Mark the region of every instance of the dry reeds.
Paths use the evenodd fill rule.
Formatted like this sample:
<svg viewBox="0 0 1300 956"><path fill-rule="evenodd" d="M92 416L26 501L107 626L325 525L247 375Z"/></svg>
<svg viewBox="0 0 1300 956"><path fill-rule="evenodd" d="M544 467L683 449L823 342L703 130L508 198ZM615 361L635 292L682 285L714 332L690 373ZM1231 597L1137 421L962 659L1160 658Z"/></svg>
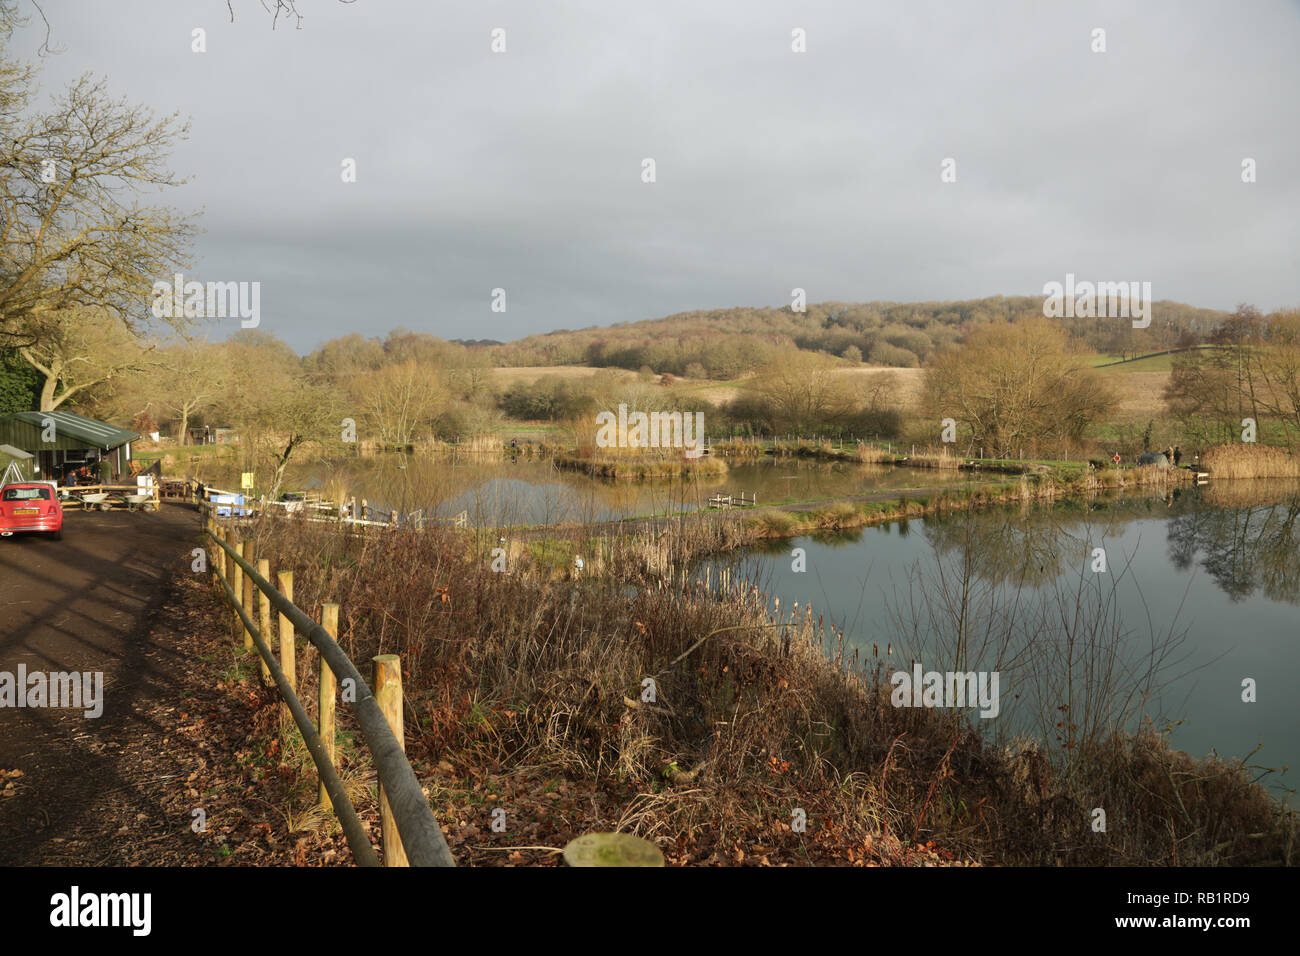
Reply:
<svg viewBox="0 0 1300 956"><path fill-rule="evenodd" d="M556 457L555 464L559 467L580 471L595 477L624 480L646 480L699 477L719 477L725 475L729 469L725 461L713 455L690 459L677 455L626 454L592 457L564 454Z"/></svg>
<svg viewBox="0 0 1300 956"><path fill-rule="evenodd" d="M767 443L759 439L741 437L720 439L712 443L711 450L714 455L720 455L730 457L761 457L767 454L768 448Z"/></svg>
<svg viewBox="0 0 1300 956"><path fill-rule="evenodd" d="M1300 478L1300 459L1285 449L1277 447L1252 443L1243 443L1215 446L1206 451L1202 458L1202 464L1214 479Z"/></svg>
<svg viewBox="0 0 1300 956"><path fill-rule="evenodd" d="M940 469L959 469L963 462L962 458L944 453L937 454L926 452L908 456L906 463L909 467Z"/></svg>

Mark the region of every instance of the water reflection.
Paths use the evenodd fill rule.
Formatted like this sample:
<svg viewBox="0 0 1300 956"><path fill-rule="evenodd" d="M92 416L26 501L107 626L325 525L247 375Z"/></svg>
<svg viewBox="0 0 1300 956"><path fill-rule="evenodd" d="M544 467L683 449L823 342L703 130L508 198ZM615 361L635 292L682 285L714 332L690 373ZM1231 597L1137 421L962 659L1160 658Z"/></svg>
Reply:
<svg viewBox="0 0 1300 956"><path fill-rule="evenodd" d="M873 534L905 539L918 523L926 542L940 555L959 554L981 580L1018 587L1040 587L1072 568L1091 567L1093 548L1123 537L1125 529L1136 522L1160 519L1167 540L1170 564L1181 573L1199 567L1235 602L1257 593L1277 602L1300 603L1300 483L1293 481L1257 481L1174 491L1158 495L1119 497L991 509L909 523L904 521L874 527L821 532L810 537L822 546L854 547ZM752 551L773 554L789 550L789 542L777 540L758 544ZM1108 549L1108 568L1119 560L1121 570L1131 557L1121 550Z"/></svg>
<svg viewBox="0 0 1300 956"><path fill-rule="evenodd" d="M1300 602L1300 482L1237 482L1160 494L994 508L913 521L909 535L897 523L853 532L775 542L714 563L732 562L731 577L752 582L785 608L815 604L815 612L844 633L849 651L889 672L908 669L916 659L928 670L998 670L1003 677L1004 714L990 729L995 739L1028 732L1065 759L1117 727L1134 729L1142 718L1174 723L1173 744L1199 757L1212 751L1276 768L1300 762L1300 742L1290 688L1300 681L1300 647L1295 640L1295 604ZM1267 682L1277 693L1246 704L1241 697L1243 677ZM796 573L789 554L795 546L806 550L806 572ZM1105 574L1093 569L1095 547L1108 556ZM1288 778L1272 776L1268 784L1285 792Z"/></svg>
<svg viewBox="0 0 1300 956"><path fill-rule="evenodd" d="M332 462L314 462L290 467L285 488L315 490L330 499L353 496L385 511L411 512L421 509L430 516L449 518L465 510L474 525L538 525L606 521L637 516L673 514L706 508L709 496L720 493L756 495L760 504L824 500L879 491L951 484L967 481L965 474L846 463L826 463L787 459L732 461L726 475L646 482L604 480L556 467L552 462L526 459L513 462L496 455L452 460L396 455L378 455ZM225 488L239 483L237 467L203 476L211 484Z"/></svg>
<svg viewBox="0 0 1300 956"><path fill-rule="evenodd" d="M1213 506L1189 511L1173 518L1168 525L1169 558L1180 571L1198 564L1233 602L1241 602L1258 592L1274 601L1300 603L1300 503L1300 493L1277 501L1277 494L1287 488L1283 483L1249 482L1218 487L1204 496Z"/></svg>

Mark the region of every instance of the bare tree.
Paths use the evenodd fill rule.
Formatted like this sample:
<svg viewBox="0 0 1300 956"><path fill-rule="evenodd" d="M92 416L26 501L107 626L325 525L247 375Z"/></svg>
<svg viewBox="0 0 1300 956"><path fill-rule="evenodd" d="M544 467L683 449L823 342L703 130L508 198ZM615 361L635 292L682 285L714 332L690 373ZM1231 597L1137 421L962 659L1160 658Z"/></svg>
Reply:
<svg viewBox="0 0 1300 956"><path fill-rule="evenodd" d="M269 496L278 496L289 463L304 445L339 439L343 414L337 391L327 385L312 379L303 369L300 359L288 346L273 337L259 332L241 331L226 346L231 369L221 407L238 429L249 465L268 460L273 473Z"/></svg>
<svg viewBox="0 0 1300 956"><path fill-rule="evenodd" d="M219 348L200 342L189 342L162 350L159 356L159 367L156 373L150 376L155 404L179 418L177 442L185 445L191 417L214 406L220 397L229 380L229 368L224 355Z"/></svg>
<svg viewBox="0 0 1300 956"><path fill-rule="evenodd" d="M1188 431L1206 442L1233 442L1240 431L1242 417L1254 417L1262 428L1268 423L1271 434L1292 445L1300 441L1300 310L1280 311L1263 318L1252 306L1242 305L1219 326L1212 338L1215 348L1194 351L1176 360L1164 396L1169 411L1183 422Z"/></svg>
<svg viewBox="0 0 1300 956"><path fill-rule="evenodd" d="M450 406L450 395L434 373L412 359L398 364L390 365L364 375L355 381L352 393L367 422L384 445L406 445L411 443L421 429L428 429L434 419Z"/></svg>
<svg viewBox="0 0 1300 956"><path fill-rule="evenodd" d="M298 0L259 0L262 9L271 16L272 29L276 28L283 19L286 23L292 21L297 29L302 29L304 17L300 12ZM232 24L236 17L234 0L225 0ZM337 0L341 4L350 5L357 0Z"/></svg>
<svg viewBox="0 0 1300 956"><path fill-rule="evenodd" d="M1088 425L1102 415L1112 404L1097 373L1083 363L1059 328L1039 315L1011 323L995 322L973 331L961 346L939 354L931 362L926 373L925 401L935 422L949 416L970 428L975 443L998 457L1016 455L1020 449L1059 451L1081 440Z"/></svg>
<svg viewBox="0 0 1300 956"><path fill-rule="evenodd" d="M792 353L761 371L750 388L766 403L773 427L800 433L841 420L853 412L857 405L857 398L850 384L835 373L839 364L826 357L802 351Z"/></svg>
<svg viewBox="0 0 1300 956"><path fill-rule="evenodd" d="M183 183L166 165L171 148L189 132L175 114L158 119L148 109L109 97L102 81L82 76L45 111L29 115L32 71L11 61L0 46L0 338L15 346L36 344L52 315L79 308L100 308L133 332L149 324L148 307L153 282L181 264L194 232L192 220L167 207L141 202L141 195ZM16 22L13 4L0 5L0 44Z"/></svg>
<svg viewBox="0 0 1300 956"><path fill-rule="evenodd" d="M18 348L18 354L41 376L40 411L54 410L74 398L84 397L87 391L111 382L127 372L144 370L154 346L143 346L113 318L99 311L78 308L63 312L46 314L32 322L33 341Z"/></svg>

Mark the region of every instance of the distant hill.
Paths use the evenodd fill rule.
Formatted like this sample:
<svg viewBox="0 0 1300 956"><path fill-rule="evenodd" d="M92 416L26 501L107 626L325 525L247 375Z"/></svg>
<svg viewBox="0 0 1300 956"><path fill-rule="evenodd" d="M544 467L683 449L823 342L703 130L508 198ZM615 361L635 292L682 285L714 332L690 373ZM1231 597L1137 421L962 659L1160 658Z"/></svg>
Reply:
<svg viewBox="0 0 1300 956"><path fill-rule="evenodd" d="M582 365L636 369L646 366L657 372L727 380L766 364L794 348L892 367L917 367L936 350L958 342L973 328L985 322L1042 313L1042 295L941 302L900 303L879 301L862 303L829 302L810 304L801 314L785 308L745 307L687 312L661 318L578 330L560 330L487 347L493 364L500 366ZM1088 348L1118 354L1151 352L1202 342L1228 313L1167 301L1157 301L1149 328L1135 330L1129 320L1108 318L1058 319L1068 332Z"/></svg>

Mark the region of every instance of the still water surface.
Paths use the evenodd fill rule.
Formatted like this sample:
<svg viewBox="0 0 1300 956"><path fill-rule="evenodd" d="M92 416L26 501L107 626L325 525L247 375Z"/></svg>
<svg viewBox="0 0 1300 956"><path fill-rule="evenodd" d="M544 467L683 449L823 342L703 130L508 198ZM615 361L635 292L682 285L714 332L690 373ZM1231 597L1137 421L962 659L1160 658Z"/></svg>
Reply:
<svg viewBox="0 0 1300 956"><path fill-rule="evenodd" d="M1000 669L1003 737L1026 732L1050 740L1060 704L1073 699L1073 718L1115 707L1134 688L1147 690L1145 712L1158 722L1180 721L1171 732L1174 745L1199 757L1211 753L1249 759L1251 764L1279 768L1300 762L1300 482L1225 482L1166 495L1045 506L992 508L979 513L891 524L828 537L795 539L709 563L715 569L725 564L781 603L784 617L795 601L843 629L847 649L893 673L918 659L927 670ZM966 666L955 667L958 612L965 605ZM1294 773L1267 778L1276 791L1294 785ZM1256 682L1256 703L1242 702L1245 679ZM794 571L793 548L805 549L806 571ZM1107 571L1094 571L1096 548L1105 549ZM1077 690L1068 692L1067 664L1072 664Z"/></svg>
<svg viewBox="0 0 1300 956"><path fill-rule="evenodd" d="M1179 489L1172 494L993 508L974 514L904 522L825 537L793 539L706 562L712 568L728 567L789 609L796 600L844 631L846 649L893 672L919 659L927 670L999 669L1003 702L997 736L1028 733L1051 742L1062 701L1080 725L1121 712L1173 723L1172 742L1198 757L1214 752L1267 767L1296 766L1300 755L1300 482L1245 481ZM449 517L466 510L473 526L561 524L696 510L717 492L757 494L760 504L816 500L880 491L964 483L967 475L886 467L768 459L734 464L725 476L681 482L611 482L560 469L546 461L485 459L456 462L381 456L291 469L285 488L342 489L379 507ZM1242 702L1243 680L1256 682L1256 703ZM1266 778L1279 793L1292 783L1289 774ZM806 571L793 571L793 548L804 549ZM1105 550L1107 571L1094 571L1096 548ZM234 471L205 478L238 483Z"/></svg>
<svg viewBox="0 0 1300 956"><path fill-rule="evenodd" d="M384 455L345 461L337 464L312 464L290 469L283 487L294 490L325 490L335 485L381 509L406 513L421 509L436 517L450 517L466 510L471 526L541 525L605 521L636 516L672 514L704 508L715 493L757 495L760 505L833 498L876 491L965 483L969 473L865 465L767 459L734 463L725 475L687 480L644 482L599 480L571 470L556 468L551 462L522 459L514 463L496 456L453 463L445 460ZM228 488L238 486L238 469L231 468L206 476L209 483Z"/></svg>

